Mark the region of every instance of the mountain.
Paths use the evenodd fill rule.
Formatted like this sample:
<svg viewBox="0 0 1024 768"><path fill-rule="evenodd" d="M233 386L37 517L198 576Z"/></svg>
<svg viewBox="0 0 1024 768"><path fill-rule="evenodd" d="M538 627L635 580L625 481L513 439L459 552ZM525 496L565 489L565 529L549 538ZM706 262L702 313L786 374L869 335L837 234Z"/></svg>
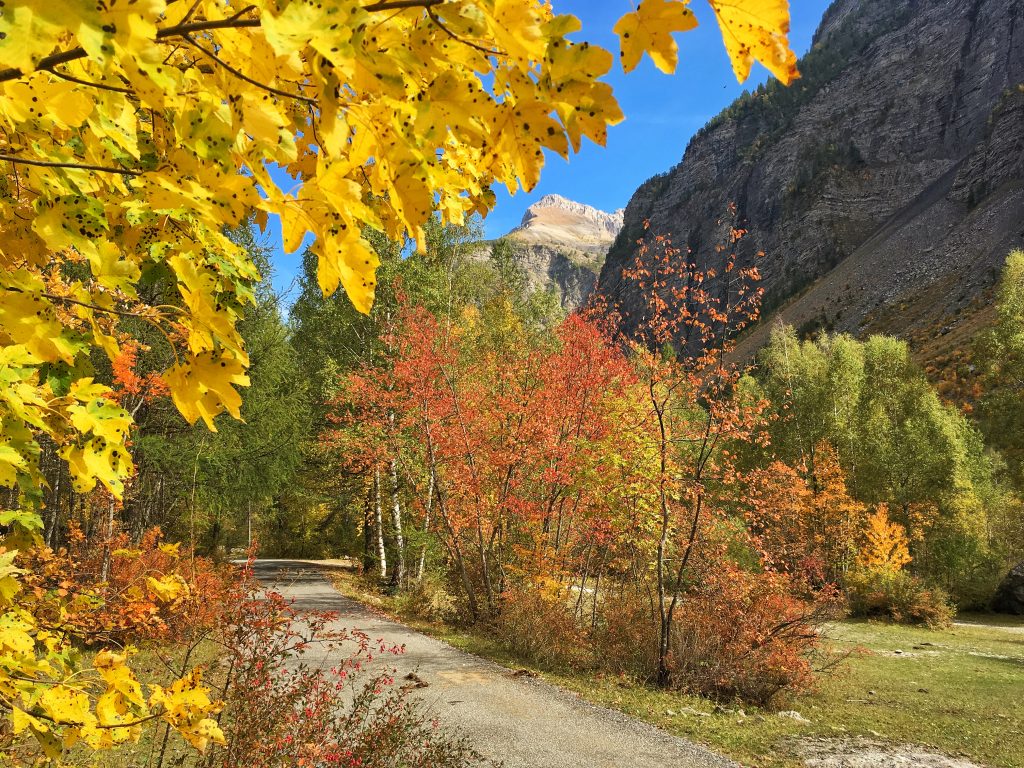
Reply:
<svg viewBox="0 0 1024 768"><path fill-rule="evenodd" d="M582 305L593 291L607 252L622 227L623 210L608 213L557 195L546 195L528 208L519 226L505 236L517 246L530 290L556 289L564 308L572 310Z"/></svg>
<svg viewBox="0 0 1024 768"><path fill-rule="evenodd" d="M748 235L740 246L742 259L759 267L765 292L764 320L741 341L741 352L750 355L763 343L773 319L781 319L807 332L821 328L859 333L881 331L898 333L919 346L937 344L983 308L1007 253L1024 242L1024 0L837 0L826 12L809 53L800 64L803 78L787 89L774 81L739 99L692 138L678 166L644 183L634 194L625 211L624 225L603 266L598 289L627 312L643 306L635 287L621 279L622 268L633 263L644 220L650 220L652 233L671 235L676 246L689 246L699 269L718 268L722 257L714 249L726 236L721 220L732 202Z"/></svg>

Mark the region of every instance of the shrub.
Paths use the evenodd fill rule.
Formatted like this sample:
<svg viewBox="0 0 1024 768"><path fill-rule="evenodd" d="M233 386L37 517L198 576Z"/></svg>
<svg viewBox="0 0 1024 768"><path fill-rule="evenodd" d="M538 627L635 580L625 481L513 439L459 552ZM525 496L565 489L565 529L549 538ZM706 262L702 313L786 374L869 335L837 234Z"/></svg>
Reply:
<svg viewBox="0 0 1024 768"><path fill-rule="evenodd" d="M397 606L399 615L412 616L430 621L453 621L458 615L458 605L456 599L447 589L442 579L432 573L425 573L422 578L412 582L408 590L399 593Z"/></svg>
<svg viewBox="0 0 1024 768"><path fill-rule="evenodd" d="M60 620L64 629L76 637L76 641L88 646L123 646L172 639L183 644L209 632L221 622L236 576L228 566L218 566L208 559L196 557L185 548L164 542L161 529L157 526L145 532L136 545L126 533L118 532L106 537L87 537L77 525L71 523L67 548L55 551L42 546L24 554L23 561L31 571L25 582L34 590L53 593L66 598L65 613Z"/></svg>
<svg viewBox="0 0 1024 768"><path fill-rule="evenodd" d="M609 671L630 676L645 682L652 681L656 676L658 657L656 645L659 631L655 605L646 593L628 587L622 590L605 592L601 602L599 619L591 635L592 650L598 665Z"/></svg>
<svg viewBox="0 0 1024 768"><path fill-rule="evenodd" d="M673 688L722 700L736 699L767 707L782 693L795 693L809 689L814 680L813 655L820 644L816 626L837 615L837 601L834 593L824 590L809 602L794 596L794 586L788 576L774 572L756 573L727 566L708 574L681 599L671 639L670 683Z"/></svg>
<svg viewBox="0 0 1024 768"><path fill-rule="evenodd" d="M493 624L498 639L515 653L526 660L545 665L563 664L577 666L585 662L586 656L582 631L564 594L559 591L554 593L539 586L529 585L506 590L502 595L500 607Z"/></svg>
<svg viewBox="0 0 1024 768"><path fill-rule="evenodd" d="M717 565L681 597L675 613L672 631L669 687L718 700L738 700L762 706L770 705L780 694L804 691L814 682L814 661L819 639L815 626L837 615L839 603L834 592L825 590L808 599L796 596L797 587L788 576L772 572L752 572L733 565ZM603 668L647 681L657 678L659 618L649 596L636 589L607 594L602 602L601 617L592 636L595 659Z"/></svg>
<svg viewBox="0 0 1024 768"><path fill-rule="evenodd" d="M852 571L845 580L845 590L850 613L855 616L871 618L885 618L899 623L922 624L934 628L950 625L954 612L948 597L942 590L928 586L920 579L905 571L877 570L859 568Z"/></svg>

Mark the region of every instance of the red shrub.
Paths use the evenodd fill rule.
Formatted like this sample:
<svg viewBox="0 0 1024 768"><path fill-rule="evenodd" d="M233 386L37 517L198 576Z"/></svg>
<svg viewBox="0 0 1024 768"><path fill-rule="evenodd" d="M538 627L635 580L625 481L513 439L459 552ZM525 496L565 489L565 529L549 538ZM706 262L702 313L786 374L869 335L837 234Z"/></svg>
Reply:
<svg viewBox="0 0 1024 768"><path fill-rule="evenodd" d="M813 603L794 597L793 585L787 576L774 572L754 573L731 566L725 566L708 574L683 597L671 642L671 687L720 699L737 699L760 705L768 705L782 692L792 693L807 689L813 682L812 654L820 642L814 626L834 614L838 604L834 593L821 593Z"/></svg>

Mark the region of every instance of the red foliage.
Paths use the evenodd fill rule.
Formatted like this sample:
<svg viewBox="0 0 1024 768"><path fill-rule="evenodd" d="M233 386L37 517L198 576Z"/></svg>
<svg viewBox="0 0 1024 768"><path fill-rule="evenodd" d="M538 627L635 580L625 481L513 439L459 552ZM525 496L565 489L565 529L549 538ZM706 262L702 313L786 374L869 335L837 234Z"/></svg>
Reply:
<svg viewBox="0 0 1024 768"><path fill-rule="evenodd" d="M794 586L787 575L771 572L753 573L726 563L709 572L699 587L683 602L670 644L669 670L673 687L721 699L737 699L767 706L782 692L793 693L808 689L815 679L811 656L820 642L814 627L824 619L835 615L838 605L837 593L832 590L822 591L814 602L809 603L794 596Z"/></svg>
<svg viewBox="0 0 1024 768"><path fill-rule="evenodd" d="M470 329L445 327L422 307L405 307L387 341L395 354L390 368L369 367L342 380L343 398L334 404L337 429L326 437L334 448L344 446L350 470L367 472L393 458L427 468L425 479L412 478L419 491L432 481L433 527L455 565L472 615L494 614L506 574L555 576L575 570L594 544L609 536L613 518L599 485L580 481L602 471L601 463L612 459L594 448L619 428L611 402L623 398L634 380L627 358L593 325L574 315L561 324L549 345L524 344L494 351L479 343Z"/></svg>

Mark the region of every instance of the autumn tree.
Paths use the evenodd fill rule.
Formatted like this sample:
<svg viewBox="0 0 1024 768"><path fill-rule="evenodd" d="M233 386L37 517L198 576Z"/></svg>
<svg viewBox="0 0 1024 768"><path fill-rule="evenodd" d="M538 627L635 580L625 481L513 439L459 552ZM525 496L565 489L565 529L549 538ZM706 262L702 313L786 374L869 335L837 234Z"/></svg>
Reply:
<svg viewBox="0 0 1024 768"><path fill-rule="evenodd" d="M822 450L833 451L850 497L865 505L887 504L893 521L905 527L909 534L915 572L973 603L980 598L1003 556L993 534L995 523L1004 518L1009 500L999 485L992 456L986 452L979 432L956 407L945 404L912 359L906 342L890 337L874 336L862 342L845 335L821 335L817 339L801 341L791 328L774 328L769 344L759 355L755 379L746 381L755 396L763 396L771 403L768 448L754 452L753 465L775 458L804 471L813 489L824 486Z"/></svg>
<svg viewBox="0 0 1024 768"><path fill-rule="evenodd" d="M741 266L735 248L745 235L733 209L719 224L723 239L719 249L724 261L721 274L698 269L688 248L676 247L667 236L652 233L640 240L635 265L623 271L623 279L634 282L646 302L638 328L627 341L640 379L644 405L643 433L651 440L656 462L653 472L657 514L657 550L655 564L659 626L657 683L669 685L671 648L676 612L690 582L699 578L693 571L713 514L713 488L734 477L734 454L728 444L755 440L762 404L736 396L743 370L728 359L733 337L758 316L761 291L756 285L759 276L755 266Z"/></svg>

